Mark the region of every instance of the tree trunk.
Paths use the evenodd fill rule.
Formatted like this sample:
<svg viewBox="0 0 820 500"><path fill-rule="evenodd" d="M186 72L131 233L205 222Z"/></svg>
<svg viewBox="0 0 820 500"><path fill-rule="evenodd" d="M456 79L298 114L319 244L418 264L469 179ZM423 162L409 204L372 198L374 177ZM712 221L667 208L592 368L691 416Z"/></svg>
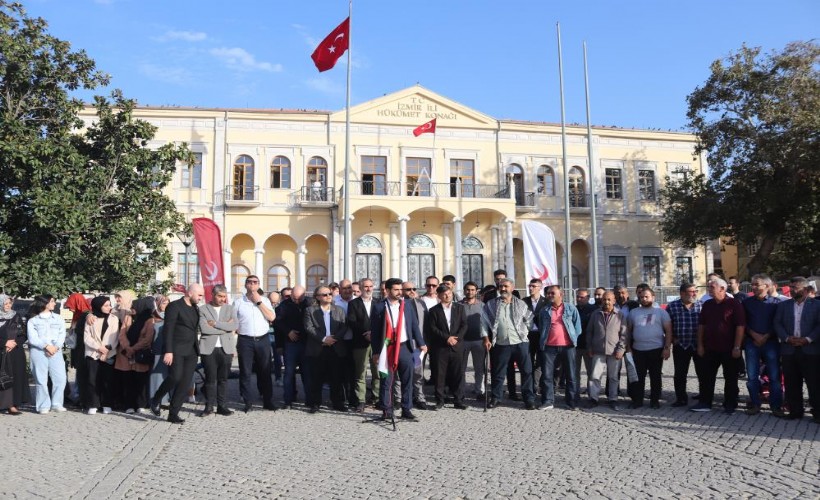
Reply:
<svg viewBox="0 0 820 500"><path fill-rule="evenodd" d="M777 237L773 235L764 235L762 238L761 243L756 253L747 265L751 277L753 275L765 272L769 262L769 258L777 242Z"/></svg>

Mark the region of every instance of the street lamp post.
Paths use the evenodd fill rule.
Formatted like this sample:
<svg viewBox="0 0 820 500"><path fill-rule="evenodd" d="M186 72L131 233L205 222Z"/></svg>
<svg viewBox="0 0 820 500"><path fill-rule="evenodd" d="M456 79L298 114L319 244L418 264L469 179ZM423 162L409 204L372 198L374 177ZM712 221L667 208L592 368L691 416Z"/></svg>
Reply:
<svg viewBox="0 0 820 500"><path fill-rule="evenodd" d="M177 237L183 245L185 249L184 284L186 292L189 286L189 280L190 272L189 274L190 256L190 248L194 240L194 236L190 224L186 223L183 229L177 233Z"/></svg>

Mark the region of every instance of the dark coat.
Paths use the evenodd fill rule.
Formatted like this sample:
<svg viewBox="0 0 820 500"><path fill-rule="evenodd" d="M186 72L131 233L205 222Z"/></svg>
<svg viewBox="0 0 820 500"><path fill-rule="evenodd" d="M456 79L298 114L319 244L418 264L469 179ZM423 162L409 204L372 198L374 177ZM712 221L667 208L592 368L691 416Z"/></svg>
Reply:
<svg viewBox="0 0 820 500"><path fill-rule="evenodd" d="M467 325L466 312L464 307L461 303L454 302L451 307L451 324L448 325L443 307L440 303L429 310L427 321L425 323L425 338L429 339L430 344L430 348L445 349L449 348L455 351L462 351L464 346L464 337L467 331ZM448 345L447 340L452 336L457 337L459 342L454 346Z"/></svg>

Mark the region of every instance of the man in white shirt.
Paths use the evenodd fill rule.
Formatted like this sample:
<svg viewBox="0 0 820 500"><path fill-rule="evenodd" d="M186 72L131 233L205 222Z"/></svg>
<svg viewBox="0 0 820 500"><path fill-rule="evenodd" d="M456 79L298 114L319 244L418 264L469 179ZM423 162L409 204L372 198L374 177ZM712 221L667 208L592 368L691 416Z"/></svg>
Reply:
<svg viewBox="0 0 820 500"><path fill-rule="evenodd" d="M250 274L245 281L246 293L236 300L234 304L238 321L237 353L240 371L240 394L244 402L244 412L249 412L252 407L250 375L255 371L257 376L264 408L275 412L276 408L273 402L271 368L271 348L268 334L269 323L275 319L275 313L270 300L259 293L259 277Z"/></svg>

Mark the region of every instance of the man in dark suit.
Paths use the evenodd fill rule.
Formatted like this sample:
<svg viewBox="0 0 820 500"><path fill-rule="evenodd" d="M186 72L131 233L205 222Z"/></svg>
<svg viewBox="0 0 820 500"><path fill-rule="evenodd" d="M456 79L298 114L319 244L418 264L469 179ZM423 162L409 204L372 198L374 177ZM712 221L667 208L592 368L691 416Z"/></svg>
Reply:
<svg viewBox="0 0 820 500"><path fill-rule="evenodd" d="M213 287L211 302L200 307L200 326L201 336L199 344L199 350L205 373L205 389L206 403L204 411L199 415L203 417L213 415L215 403L218 415L229 416L234 412L226 407L226 395L227 381L233 357L236 351L235 347L236 341L235 334L238 323L233 305L227 303L228 295L226 287L220 284Z"/></svg>
<svg viewBox="0 0 820 500"><path fill-rule="evenodd" d="M347 324L352 333L352 340L354 367L354 376L356 408L358 412L364 411L365 402L369 399L371 403L376 402L378 398L379 387L378 368L372 362L370 343L371 339L371 327L370 316L373 304L377 302L373 297L374 282L369 278L365 278L360 281L361 296L349 301L347 315ZM366 374L368 365L370 365L372 379L371 390L368 399L367 394Z"/></svg>
<svg viewBox="0 0 820 500"><path fill-rule="evenodd" d="M455 409L467 409L462 400L463 396L464 368L464 339L467 329L466 314L464 308L461 304L453 302L453 291L448 285L440 285L436 291L438 295L439 303L430 309L425 326L425 338L429 339L429 348L436 353L432 358L436 360L438 367L437 371L438 375L435 386L436 410L444 406L445 397L444 393L445 381L449 386L450 392L453 396Z"/></svg>
<svg viewBox="0 0 820 500"><path fill-rule="evenodd" d="M790 285L792 298L778 304L774 319L774 330L780 342L782 370L785 378L785 398L790 410L787 419L801 419L804 413L802 385L805 381L815 424L820 422L820 301L807 297L806 289L808 284L804 277L793 277Z"/></svg>
<svg viewBox="0 0 820 500"><path fill-rule="evenodd" d="M533 314L533 322L530 330L528 334L531 361L533 368L533 385L537 386L540 379L541 368L538 359L538 352L540 332L540 320L539 318L541 310L549 304L543 293L543 282L537 278L532 278L528 285L528 290L530 295L522 299ZM508 368L508 390L512 400L515 393L515 375L514 366L511 362L509 366L512 370L511 374ZM533 391L537 392L538 388L533 386Z"/></svg>
<svg viewBox="0 0 820 500"><path fill-rule="evenodd" d="M349 332L346 322L346 315L343 308L333 303L333 297L328 286L318 286L313 293L317 304L307 308L304 317L306 340L306 348L305 352L311 374L312 385L308 390L306 398L310 413L317 413L322 399L322 387L325 382L329 382L332 407L337 411L347 412L342 384L344 376L344 361L349 352L343 337Z"/></svg>
<svg viewBox="0 0 820 500"><path fill-rule="evenodd" d="M374 305L371 315L371 344L374 362L378 362L380 354L384 348L385 337L389 330L395 331L395 340L398 345L398 363L390 377L398 376L401 383L402 401L401 418L413 421L417 418L412 414L413 376L414 363L413 352L417 348L424 352L428 351L419 328L417 318L412 301L402 299L402 279L392 278L385 283L387 299ZM392 384L383 380L380 389L381 399L384 406L383 419L390 419L393 415L392 399L389 394Z"/></svg>
<svg viewBox="0 0 820 500"><path fill-rule="evenodd" d="M199 324L199 311L197 306L204 297L204 289L201 284L197 283L189 286L186 295L181 298L170 303L165 312L165 320L163 328L163 334L165 339L163 363L170 367L169 375L158 389L150 403L151 410L155 415L160 416L160 401L174 386L174 393L170 406L168 422L182 424L185 420L179 417L179 412L190 388L193 375L197 362L197 331Z"/></svg>

